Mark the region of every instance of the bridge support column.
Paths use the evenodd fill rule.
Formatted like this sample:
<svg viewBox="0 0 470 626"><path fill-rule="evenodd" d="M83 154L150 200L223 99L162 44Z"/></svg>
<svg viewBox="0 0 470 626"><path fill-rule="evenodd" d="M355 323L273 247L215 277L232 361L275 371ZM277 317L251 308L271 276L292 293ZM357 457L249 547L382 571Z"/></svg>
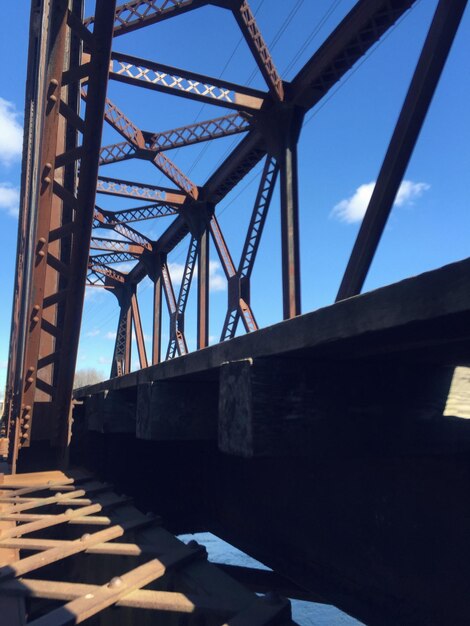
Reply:
<svg viewBox="0 0 470 626"><path fill-rule="evenodd" d="M158 364L161 359L161 342L162 320L162 280L161 271L158 271L153 278L154 286L153 313L152 353L152 364Z"/></svg>
<svg viewBox="0 0 470 626"><path fill-rule="evenodd" d="M120 312L117 330L111 370L111 378L124 375L129 373L131 368L131 352L132 330L132 311L131 304L132 294L129 287L124 287L120 289L116 288L113 292L118 299L120 307Z"/></svg>

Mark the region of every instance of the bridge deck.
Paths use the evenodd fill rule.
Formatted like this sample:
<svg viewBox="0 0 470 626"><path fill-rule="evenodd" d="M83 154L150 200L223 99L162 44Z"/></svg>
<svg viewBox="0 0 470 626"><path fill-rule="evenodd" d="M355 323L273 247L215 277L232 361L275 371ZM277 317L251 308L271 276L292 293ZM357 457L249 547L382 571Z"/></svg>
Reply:
<svg viewBox="0 0 470 626"><path fill-rule="evenodd" d="M405 350L418 350L424 345L427 351L444 346L447 354L456 351L463 354L469 338L470 294L470 258L337 303L214 346L75 391L75 399L104 390L122 389L148 382L182 376L195 375L219 368L224 363L244 359L305 353L309 356L344 353L347 357L368 355ZM356 342L351 351L345 351L345 342Z"/></svg>

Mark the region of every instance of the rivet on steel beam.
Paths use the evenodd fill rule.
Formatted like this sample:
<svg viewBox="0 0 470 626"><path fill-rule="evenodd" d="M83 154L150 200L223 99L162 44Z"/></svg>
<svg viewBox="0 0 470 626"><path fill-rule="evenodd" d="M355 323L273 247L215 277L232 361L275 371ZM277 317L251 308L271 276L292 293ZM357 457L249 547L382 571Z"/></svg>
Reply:
<svg viewBox="0 0 470 626"><path fill-rule="evenodd" d="M43 182L49 185L52 181L51 177L47 175L51 172L52 168L52 164L48 162L44 165L43 172Z"/></svg>
<svg viewBox="0 0 470 626"><path fill-rule="evenodd" d="M80 541L84 542L85 541L91 537L90 533L85 533L80 537Z"/></svg>
<svg viewBox="0 0 470 626"><path fill-rule="evenodd" d="M117 588L122 585L122 579L119 577L113 577L107 586L112 589Z"/></svg>
<svg viewBox="0 0 470 626"><path fill-rule="evenodd" d="M50 80L50 84L54 89L57 88L57 87L59 83L57 79L53 78Z"/></svg>
<svg viewBox="0 0 470 626"><path fill-rule="evenodd" d="M27 432L30 428L30 425L28 424L24 424L23 429L23 430Z"/></svg>
<svg viewBox="0 0 470 626"><path fill-rule="evenodd" d="M30 406L32 405L26 405L23 407L24 411L25 411L29 413L30 412L32 407Z"/></svg>
<svg viewBox="0 0 470 626"><path fill-rule="evenodd" d="M46 243L46 239L44 237L40 237L37 244L37 256L42 257L44 257L46 253L45 252L45 251L41 249L44 247ZM45 180L48 178L47 177L43 179ZM49 181L50 183L50 178Z"/></svg>
<svg viewBox="0 0 470 626"><path fill-rule="evenodd" d="M62 496L62 493L60 492L56 492L54 495L54 497L58 497Z"/></svg>
<svg viewBox="0 0 470 626"><path fill-rule="evenodd" d="M70 508L65 511L65 515L69 516L73 514L74 510Z"/></svg>
<svg viewBox="0 0 470 626"><path fill-rule="evenodd" d="M34 373L35 369L34 367L29 367L26 374L26 382L30 384L34 382L34 379L32 375Z"/></svg>

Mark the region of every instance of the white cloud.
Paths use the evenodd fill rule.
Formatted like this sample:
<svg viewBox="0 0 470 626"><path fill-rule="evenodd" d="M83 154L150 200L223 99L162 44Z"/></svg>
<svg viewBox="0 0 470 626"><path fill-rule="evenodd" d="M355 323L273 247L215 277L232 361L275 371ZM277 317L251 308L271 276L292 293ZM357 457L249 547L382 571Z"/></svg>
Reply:
<svg viewBox="0 0 470 626"><path fill-rule="evenodd" d="M331 212L331 216L348 223L360 222L364 216L376 184L374 180L358 187L353 195L348 198L344 199L334 206ZM430 189L430 185L423 182L415 182L408 180L404 180L400 186L393 206L401 206L413 204L414 200L422 196L424 192Z"/></svg>
<svg viewBox="0 0 470 626"><path fill-rule="evenodd" d="M8 165L15 159L20 157L22 152L23 134L23 130L21 125L18 121L20 115L16 110L14 104L0 97L0 160L3 164Z"/></svg>
<svg viewBox="0 0 470 626"><path fill-rule="evenodd" d="M215 292L220 291L225 291L227 287L226 279L222 271L221 263L213 259L209 264L209 282L210 290ZM185 265L177 262L169 262L168 267L173 286L176 291L181 284L183 277ZM198 270L196 265L193 275L193 278L197 280ZM175 296L179 296L177 292Z"/></svg>
<svg viewBox="0 0 470 626"><path fill-rule="evenodd" d="M100 330L98 329L93 329L95 330L91 330L87 332L86 332L85 336L88 337L94 337L99 335L100 334Z"/></svg>
<svg viewBox="0 0 470 626"><path fill-rule="evenodd" d="M222 273L222 269L221 264L217 261L210 261L209 266L210 281L209 279L210 286L210 290L215 292L220 291L225 291L227 287L227 282L225 277Z"/></svg>
<svg viewBox="0 0 470 626"><path fill-rule="evenodd" d="M98 357L98 363L103 365L111 364L112 360L112 359L108 357L107 357L102 356Z"/></svg>
<svg viewBox="0 0 470 626"><path fill-rule="evenodd" d="M134 266L135 264L131 262L127 262L123 263L114 265L114 269L119 272L126 274L130 272Z"/></svg>
<svg viewBox="0 0 470 626"><path fill-rule="evenodd" d="M87 286L85 290L85 300L88 302L99 300L102 295L103 295L103 291L101 288L97 287Z"/></svg>
<svg viewBox="0 0 470 626"><path fill-rule="evenodd" d="M178 287L182 281L184 270L185 265L177 262L168 262L168 268L172 283L174 288ZM197 268L196 267L193 276L196 276L197 272Z"/></svg>
<svg viewBox="0 0 470 626"><path fill-rule="evenodd" d="M11 184L7 182L2 182L0 185L0 210L4 211L9 215L16 217L18 216L19 208L19 200L20 196L19 189ZM0 136L1 134L1 128L0 130Z"/></svg>
<svg viewBox="0 0 470 626"><path fill-rule="evenodd" d="M117 333L112 331L110 331L106 333L105 338L111 340L115 340L116 338Z"/></svg>
<svg viewBox="0 0 470 626"><path fill-rule="evenodd" d="M424 192L430 189L430 185L426 183L422 182L417 183L408 180L404 180L400 186L394 203L397 206L403 206L409 204L413 204L413 200L417 198L421 197Z"/></svg>

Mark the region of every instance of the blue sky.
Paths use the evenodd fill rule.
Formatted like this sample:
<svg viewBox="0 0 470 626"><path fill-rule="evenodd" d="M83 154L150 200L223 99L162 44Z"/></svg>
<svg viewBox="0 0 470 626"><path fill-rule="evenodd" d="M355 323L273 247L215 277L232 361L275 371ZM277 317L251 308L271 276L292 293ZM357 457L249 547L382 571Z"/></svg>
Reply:
<svg viewBox="0 0 470 626"><path fill-rule="evenodd" d="M420 0L354 71L347 75L306 118L299 145L300 204L303 313L333 302L367 202L369 198L437 1ZM469 202L470 130L468 107L470 100L470 14L467 10L365 287L369 290L468 256L470 228ZM0 26L0 51L4 60L0 85L0 239L3 305L0 310L0 387L3 392L7 360L15 255L29 11L29 1L10 3ZM222 9L207 7L116 39L114 49L262 89L266 89L232 16ZM290 80L353 5L354 0L251 0L259 24L283 79ZM226 110L111 82L108 95L141 129L159 131L225 114ZM281 320L279 204L277 192L273 199L252 280L252 305L259 324L265 326ZM115 296L97 289L87 291L77 368L93 367L108 375L118 314ZM216 209L235 263L239 258L257 187L256 169ZM224 139L167 153L192 180L200 185L238 139ZM211 341L220 335L227 299L225 280L215 250L211 248ZM148 163L130 161L101 168L102 174L170 186L163 176ZM147 348L150 353L152 287L145 279L138 292ZM187 249L186 240L168 257L176 289ZM196 330L194 313L196 294L191 291L186 321L188 345L194 347ZM142 222L139 227L154 240L169 225L171 218ZM98 195L97 203L104 208L116 210L140 204ZM102 143L120 142L119 136L108 126Z"/></svg>

